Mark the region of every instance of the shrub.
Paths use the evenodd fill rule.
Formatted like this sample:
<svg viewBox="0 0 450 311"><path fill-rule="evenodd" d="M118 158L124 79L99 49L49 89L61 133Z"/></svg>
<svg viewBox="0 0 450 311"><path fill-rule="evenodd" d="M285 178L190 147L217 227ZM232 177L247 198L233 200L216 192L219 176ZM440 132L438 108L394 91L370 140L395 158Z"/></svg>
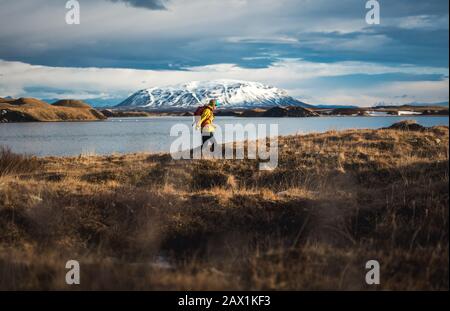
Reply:
<svg viewBox="0 0 450 311"><path fill-rule="evenodd" d="M19 173L30 172L37 170L40 166L40 162L36 157L28 155L21 155L14 153L7 147L0 147L0 176Z"/></svg>

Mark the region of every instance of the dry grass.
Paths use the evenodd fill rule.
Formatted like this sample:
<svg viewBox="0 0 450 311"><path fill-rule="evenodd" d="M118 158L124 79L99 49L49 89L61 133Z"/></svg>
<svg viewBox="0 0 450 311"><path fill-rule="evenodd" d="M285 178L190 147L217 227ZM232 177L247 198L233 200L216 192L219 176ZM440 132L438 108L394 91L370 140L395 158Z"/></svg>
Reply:
<svg viewBox="0 0 450 311"><path fill-rule="evenodd" d="M379 130L356 130L280 138L279 168L269 172L258 171L255 160L234 160L175 161L167 154L154 155L138 154L65 158L50 157L39 160L40 170L13 169L0 177L0 289L73 289L64 284L65 262L70 259L79 259L82 269L82 280L79 289L176 289L182 290L245 289L311 290L316 289L448 289L448 127L439 127L423 131ZM365 285L365 262L376 258L381 264L381 285L375 288Z"/></svg>
<svg viewBox="0 0 450 311"><path fill-rule="evenodd" d="M0 122L29 122L44 121L48 122L55 121L88 121L105 119L104 115L83 102L77 101L60 101L52 105L36 99L30 98L19 98L21 99L7 100L0 100Z"/></svg>
<svg viewBox="0 0 450 311"><path fill-rule="evenodd" d="M31 172L38 170L40 168L40 164L39 160L35 157L26 155L21 155L13 153L9 148L3 147L0 146L0 177L6 175L18 173Z"/></svg>

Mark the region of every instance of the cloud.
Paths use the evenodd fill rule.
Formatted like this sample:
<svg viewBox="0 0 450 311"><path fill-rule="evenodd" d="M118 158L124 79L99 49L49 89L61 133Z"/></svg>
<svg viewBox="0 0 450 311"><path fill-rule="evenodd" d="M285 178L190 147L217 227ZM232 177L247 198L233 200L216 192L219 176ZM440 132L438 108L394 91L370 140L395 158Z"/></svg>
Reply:
<svg viewBox="0 0 450 311"><path fill-rule="evenodd" d="M448 102L449 98L448 79L444 79L440 81L424 81L402 82L383 83L377 86L364 90L359 91L344 89L335 89L330 91L329 89L323 89L319 96L313 98L327 104L346 105L369 106L381 103L399 105L414 102L432 103L439 102ZM303 90L303 92L310 92L310 90Z"/></svg>
<svg viewBox="0 0 450 311"><path fill-rule="evenodd" d="M407 29L416 29L429 30L444 29L448 29L449 18L448 14L443 16L433 15L420 15L410 16L399 18L393 18L386 21L387 25L392 26L396 26L400 28Z"/></svg>
<svg viewBox="0 0 450 311"><path fill-rule="evenodd" d="M343 87L341 84L336 87L314 83L314 79L329 77L344 77L350 75L374 75L394 73L401 73L405 75L439 75L448 76L448 68L419 67L408 65L390 66L361 62L314 63L299 59L282 59L265 68L244 68L234 64L220 64L204 66L188 67L181 70L144 70L113 68L80 68L37 66L19 62L0 61L0 97L11 96L33 96L41 98L68 96L81 99L97 98L123 98L140 89L158 86L174 85L191 81L199 81L217 79L229 79L257 81L286 89L290 95L309 98L311 103L329 103L369 105L382 101L388 102L403 94L410 94L424 102L431 101L448 101L448 79L436 81L413 81L399 82L395 81L383 84L375 83L373 87L367 85Z"/></svg>
<svg viewBox="0 0 450 311"><path fill-rule="evenodd" d="M150 9L151 10L165 10L166 8L165 4L167 0L110 0L108 1L115 2L121 2L134 7Z"/></svg>
<svg viewBox="0 0 450 311"><path fill-rule="evenodd" d="M285 36L272 36L250 37L242 37L236 36L234 37L230 37L225 39L226 42L237 43L259 43L280 44L296 44L300 41L296 38Z"/></svg>
<svg viewBox="0 0 450 311"><path fill-rule="evenodd" d="M368 26L365 21L365 0L341 0L338 4L328 0L189 0L94 0L81 2L82 23L75 27L64 23L65 10L64 1L52 0L31 1L26 0L0 1L0 96L67 96L79 98L118 98L145 87L169 85L195 80L204 80L224 78L259 81L286 89L294 96L301 96L315 103L349 103L370 104L381 101L403 100L401 95L416 96L423 89L425 99L440 101L448 94L441 82L442 76L448 75L448 0L415 1L411 0L381 1L382 25ZM425 92L430 86L437 87L435 91Z"/></svg>
<svg viewBox="0 0 450 311"><path fill-rule="evenodd" d="M81 2L81 24L74 27L65 24L64 17L66 13L64 2L53 0L30 1L26 0L2 1L0 13L0 59L52 66L111 67L158 69L173 67L206 65L217 63L235 63L241 66L258 67L269 65L274 60L250 58L269 52L285 57L303 58L312 61L333 62L347 60L387 62L397 63L406 62L418 65L448 65L448 1L437 0L421 1L401 0L382 2L382 25L368 26L365 21L365 0L341 0L338 4L328 0L228 0L159 0L155 1L129 0L94 0Z"/></svg>

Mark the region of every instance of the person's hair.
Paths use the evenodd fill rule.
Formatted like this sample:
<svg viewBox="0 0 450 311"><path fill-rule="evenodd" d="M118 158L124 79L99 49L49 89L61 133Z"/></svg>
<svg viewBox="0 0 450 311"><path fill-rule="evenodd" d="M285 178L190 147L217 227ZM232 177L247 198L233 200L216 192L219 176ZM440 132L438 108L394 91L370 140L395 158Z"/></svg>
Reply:
<svg viewBox="0 0 450 311"><path fill-rule="evenodd" d="M215 99L211 99L209 102L209 105L216 105L216 100Z"/></svg>

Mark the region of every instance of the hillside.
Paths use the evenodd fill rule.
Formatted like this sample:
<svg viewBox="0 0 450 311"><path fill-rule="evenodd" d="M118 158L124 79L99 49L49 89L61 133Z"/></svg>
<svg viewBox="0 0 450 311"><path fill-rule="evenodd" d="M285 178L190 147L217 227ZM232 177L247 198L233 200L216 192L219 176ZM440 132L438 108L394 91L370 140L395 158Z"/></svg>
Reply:
<svg viewBox="0 0 450 311"><path fill-rule="evenodd" d="M80 108L85 108L89 109L92 108L91 106L84 102L79 100L60 100L53 103L51 104L54 106L61 107Z"/></svg>
<svg viewBox="0 0 450 311"><path fill-rule="evenodd" d="M99 111L108 118L112 118L139 117L148 117L153 115L149 112L143 111L129 111L119 110L107 109L103 109Z"/></svg>
<svg viewBox="0 0 450 311"><path fill-rule="evenodd" d="M59 101L51 105L43 101L32 98L22 98L18 99L0 99L0 123L11 122L36 122L43 121L47 122L66 121L85 121L102 120L106 118L103 114L90 106L80 101L65 100Z"/></svg>
<svg viewBox="0 0 450 311"><path fill-rule="evenodd" d="M212 81L195 81L179 85L164 87L157 87L141 90L135 93L117 106L117 108L143 108L151 110L195 110L195 107L206 104L209 99L218 99L221 108L226 109L251 109L264 107L267 108L278 106L288 106L309 107L311 106L289 96L285 90L255 82L231 80L214 80Z"/></svg>
<svg viewBox="0 0 450 311"><path fill-rule="evenodd" d="M131 154L125 155L34 158L13 154L4 149L0 156L0 290L71 289L64 282L66 255L75 256L83 268L80 290L372 290L449 290L448 227L448 175L448 127L422 128L403 123L388 129L370 130L352 130L280 137L278 167L272 171L259 171L257 160L173 160L169 154ZM376 288L365 283L365 262L373 259L380 260L382 281Z"/></svg>
<svg viewBox="0 0 450 311"><path fill-rule="evenodd" d="M261 115L264 117L312 117L319 116L319 114L307 108L297 107L287 106L289 107L274 107L266 111Z"/></svg>

